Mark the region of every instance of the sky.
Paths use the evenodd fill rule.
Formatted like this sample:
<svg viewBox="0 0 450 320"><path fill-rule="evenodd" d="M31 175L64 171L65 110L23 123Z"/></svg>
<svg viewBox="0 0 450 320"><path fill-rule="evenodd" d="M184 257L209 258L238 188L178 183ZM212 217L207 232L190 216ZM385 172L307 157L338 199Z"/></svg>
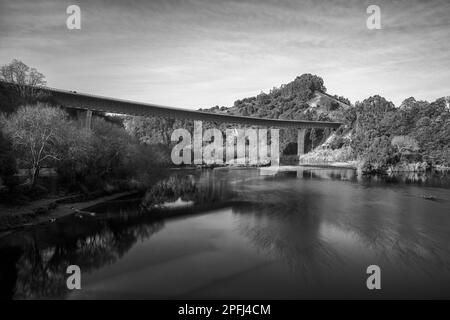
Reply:
<svg viewBox="0 0 450 320"><path fill-rule="evenodd" d="M8 64L12 59L18 59L42 72L46 77L48 86L69 90L143 102L193 109L221 106L231 106L235 100L256 95L289 82L304 73L313 73L323 78L328 93L348 97L353 103L378 94L398 105L408 97L431 101L450 94L450 0L336 1L193 0L127 1L38 1L0 0L0 65ZM81 8L81 30L71 30L66 27L67 7L75 4ZM368 30L366 22L370 15L366 12L368 5L378 5L381 13L381 29Z"/></svg>

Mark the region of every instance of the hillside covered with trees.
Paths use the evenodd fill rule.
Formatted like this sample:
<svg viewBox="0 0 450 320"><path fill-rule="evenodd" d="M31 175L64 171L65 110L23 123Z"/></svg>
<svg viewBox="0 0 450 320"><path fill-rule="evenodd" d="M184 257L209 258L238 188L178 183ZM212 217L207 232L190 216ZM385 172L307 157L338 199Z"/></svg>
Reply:
<svg viewBox="0 0 450 320"><path fill-rule="evenodd" d="M353 131L351 145L354 151L355 156L362 160L364 171L382 171L391 166L402 166L407 169L407 163L422 163L422 169L433 167L450 166L450 119L449 98L440 98L431 103L426 101L416 101L413 97L406 99L398 108L384 98L379 96L374 96L355 104L356 118L352 126Z"/></svg>
<svg viewBox="0 0 450 320"><path fill-rule="evenodd" d="M237 100L231 108L217 106L204 111L281 119L336 121L342 122L343 126L334 133L312 129L309 136L313 146L320 146L305 158L329 161L356 161L362 171L367 173L378 172L382 173L389 169L398 170L423 170L450 166L450 118L449 97L442 97L432 102L418 101L411 97L407 99L398 107L381 96L373 96L352 105L348 99L338 96L325 96L326 88L321 77L309 74L303 74L290 83L273 89L268 93L261 93L257 96Z"/></svg>

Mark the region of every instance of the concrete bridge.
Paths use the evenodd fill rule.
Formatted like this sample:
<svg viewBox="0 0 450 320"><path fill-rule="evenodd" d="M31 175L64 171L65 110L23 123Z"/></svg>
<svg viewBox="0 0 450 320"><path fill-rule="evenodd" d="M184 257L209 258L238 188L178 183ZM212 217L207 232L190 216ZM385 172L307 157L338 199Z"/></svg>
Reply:
<svg viewBox="0 0 450 320"><path fill-rule="evenodd" d="M92 115L93 111L137 116L150 117L156 116L159 117L174 118L196 120L220 123L228 123L279 128L291 128L298 129L297 144L297 154L300 155L304 153L304 146L306 129L317 128L328 128L335 129L339 127L342 123L335 122L315 121L293 120L271 119L206 112L165 106L155 104L143 103L95 95L41 86L21 86L30 88L35 94L42 93L51 101L63 107L77 109L86 111L86 126L90 128ZM0 80L0 85L15 89L18 85Z"/></svg>

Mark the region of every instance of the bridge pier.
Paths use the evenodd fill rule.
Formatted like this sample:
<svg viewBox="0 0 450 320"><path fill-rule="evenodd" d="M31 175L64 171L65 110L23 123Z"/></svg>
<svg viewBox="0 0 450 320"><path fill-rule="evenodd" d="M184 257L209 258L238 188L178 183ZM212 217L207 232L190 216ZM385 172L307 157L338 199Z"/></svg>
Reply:
<svg viewBox="0 0 450 320"><path fill-rule="evenodd" d="M86 130L90 130L91 129L92 115L92 110L88 110L86 111L86 115L85 126Z"/></svg>
<svg viewBox="0 0 450 320"><path fill-rule="evenodd" d="M298 129L297 144L297 154L299 157L304 154L305 150L305 141L306 129Z"/></svg>

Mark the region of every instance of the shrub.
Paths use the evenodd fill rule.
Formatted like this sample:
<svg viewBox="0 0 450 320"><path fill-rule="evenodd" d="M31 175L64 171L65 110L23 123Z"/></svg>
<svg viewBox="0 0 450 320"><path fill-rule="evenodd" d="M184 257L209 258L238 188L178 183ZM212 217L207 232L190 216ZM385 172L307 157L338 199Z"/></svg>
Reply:
<svg viewBox="0 0 450 320"><path fill-rule="evenodd" d="M16 171L16 160L13 154L12 144L10 140L0 131L0 178L3 183L8 186L12 183L12 178Z"/></svg>

